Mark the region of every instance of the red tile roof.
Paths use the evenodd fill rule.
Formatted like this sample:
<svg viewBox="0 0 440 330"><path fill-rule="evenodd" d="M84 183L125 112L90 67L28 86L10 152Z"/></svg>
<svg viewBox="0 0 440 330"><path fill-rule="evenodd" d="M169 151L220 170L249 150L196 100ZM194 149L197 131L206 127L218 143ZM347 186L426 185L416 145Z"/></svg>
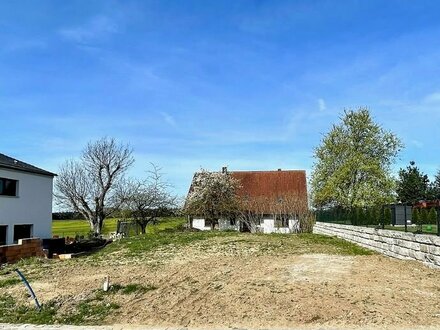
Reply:
<svg viewBox="0 0 440 330"><path fill-rule="evenodd" d="M306 172L303 170L279 170L277 171L236 171L230 172L235 179L239 180L242 186L238 193L240 196L247 196L251 198L269 197L270 198L280 198L288 196L296 196L307 204L307 195Z"/></svg>
<svg viewBox="0 0 440 330"><path fill-rule="evenodd" d="M306 208L308 204L306 173L304 170L279 170L275 171L229 171L233 178L237 179L240 183L241 187L237 193L242 197L246 197L257 202L260 201L265 204L270 200L276 200L283 199L290 200L294 199L301 205ZM190 193L192 190L192 183L189 190ZM196 173L194 177L198 174Z"/></svg>

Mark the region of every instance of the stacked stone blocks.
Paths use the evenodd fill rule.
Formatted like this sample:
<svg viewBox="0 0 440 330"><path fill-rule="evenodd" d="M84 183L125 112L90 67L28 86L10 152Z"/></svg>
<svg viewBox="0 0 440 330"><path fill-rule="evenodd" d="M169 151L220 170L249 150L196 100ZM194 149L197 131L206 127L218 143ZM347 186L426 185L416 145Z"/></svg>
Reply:
<svg viewBox="0 0 440 330"><path fill-rule="evenodd" d="M440 268L440 237L433 235L415 234L407 232L403 232L392 230L387 230L340 224L317 222L314 227L313 232L317 234L322 234L332 236L336 236L364 247L395 258L420 261L429 266Z"/></svg>

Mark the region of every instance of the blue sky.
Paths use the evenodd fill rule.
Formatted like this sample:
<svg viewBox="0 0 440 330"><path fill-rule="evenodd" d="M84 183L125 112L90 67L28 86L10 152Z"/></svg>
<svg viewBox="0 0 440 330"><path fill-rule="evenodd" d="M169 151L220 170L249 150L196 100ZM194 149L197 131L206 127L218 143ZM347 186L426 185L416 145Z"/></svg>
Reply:
<svg viewBox="0 0 440 330"><path fill-rule="evenodd" d="M395 172L413 159L431 177L440 167L440 3L435 1L102 1L4 1L0 2L0 120L1 124L0 152L55 172L65 159L77 157L87 141L110 135L134 147L136 162L130 174L141 177L151 161L161 166L178 194L185 194L194 171L201 167L214 170L226 165L233 170L305 169L310 173L313 149L345 108L369 107L376 121L399 136L406 146L395 166Z"/></svg>

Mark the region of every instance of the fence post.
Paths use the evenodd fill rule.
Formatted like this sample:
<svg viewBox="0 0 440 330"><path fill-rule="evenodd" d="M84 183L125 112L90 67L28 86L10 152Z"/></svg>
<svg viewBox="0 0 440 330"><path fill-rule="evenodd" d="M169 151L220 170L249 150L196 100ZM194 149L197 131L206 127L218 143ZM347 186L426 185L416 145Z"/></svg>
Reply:
<svg viewBox="0 0 440 330"><path fill-rule="evenodd" d="M440 215L438 211L437 212L437 236L440 236L440 220L439 215Z"/></svg>
<svg viewBox="0 0 440 330"><path fill-rule="evenodd" d="M407 232L407 206L408 205L404 204L404 218L405 232Z"/></svg>

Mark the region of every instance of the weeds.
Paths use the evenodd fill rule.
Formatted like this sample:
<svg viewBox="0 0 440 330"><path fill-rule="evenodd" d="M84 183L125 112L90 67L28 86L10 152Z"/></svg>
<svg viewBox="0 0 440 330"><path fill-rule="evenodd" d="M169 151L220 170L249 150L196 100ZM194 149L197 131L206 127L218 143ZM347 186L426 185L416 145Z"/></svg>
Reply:
<svg viewBox="0 0 440 330"><path fill-rule="evenodd" d="M20 279L18 278L6 278L8 279L0 280L0 288L4 288L5 287L14 285L20 283Z"/></svg>

